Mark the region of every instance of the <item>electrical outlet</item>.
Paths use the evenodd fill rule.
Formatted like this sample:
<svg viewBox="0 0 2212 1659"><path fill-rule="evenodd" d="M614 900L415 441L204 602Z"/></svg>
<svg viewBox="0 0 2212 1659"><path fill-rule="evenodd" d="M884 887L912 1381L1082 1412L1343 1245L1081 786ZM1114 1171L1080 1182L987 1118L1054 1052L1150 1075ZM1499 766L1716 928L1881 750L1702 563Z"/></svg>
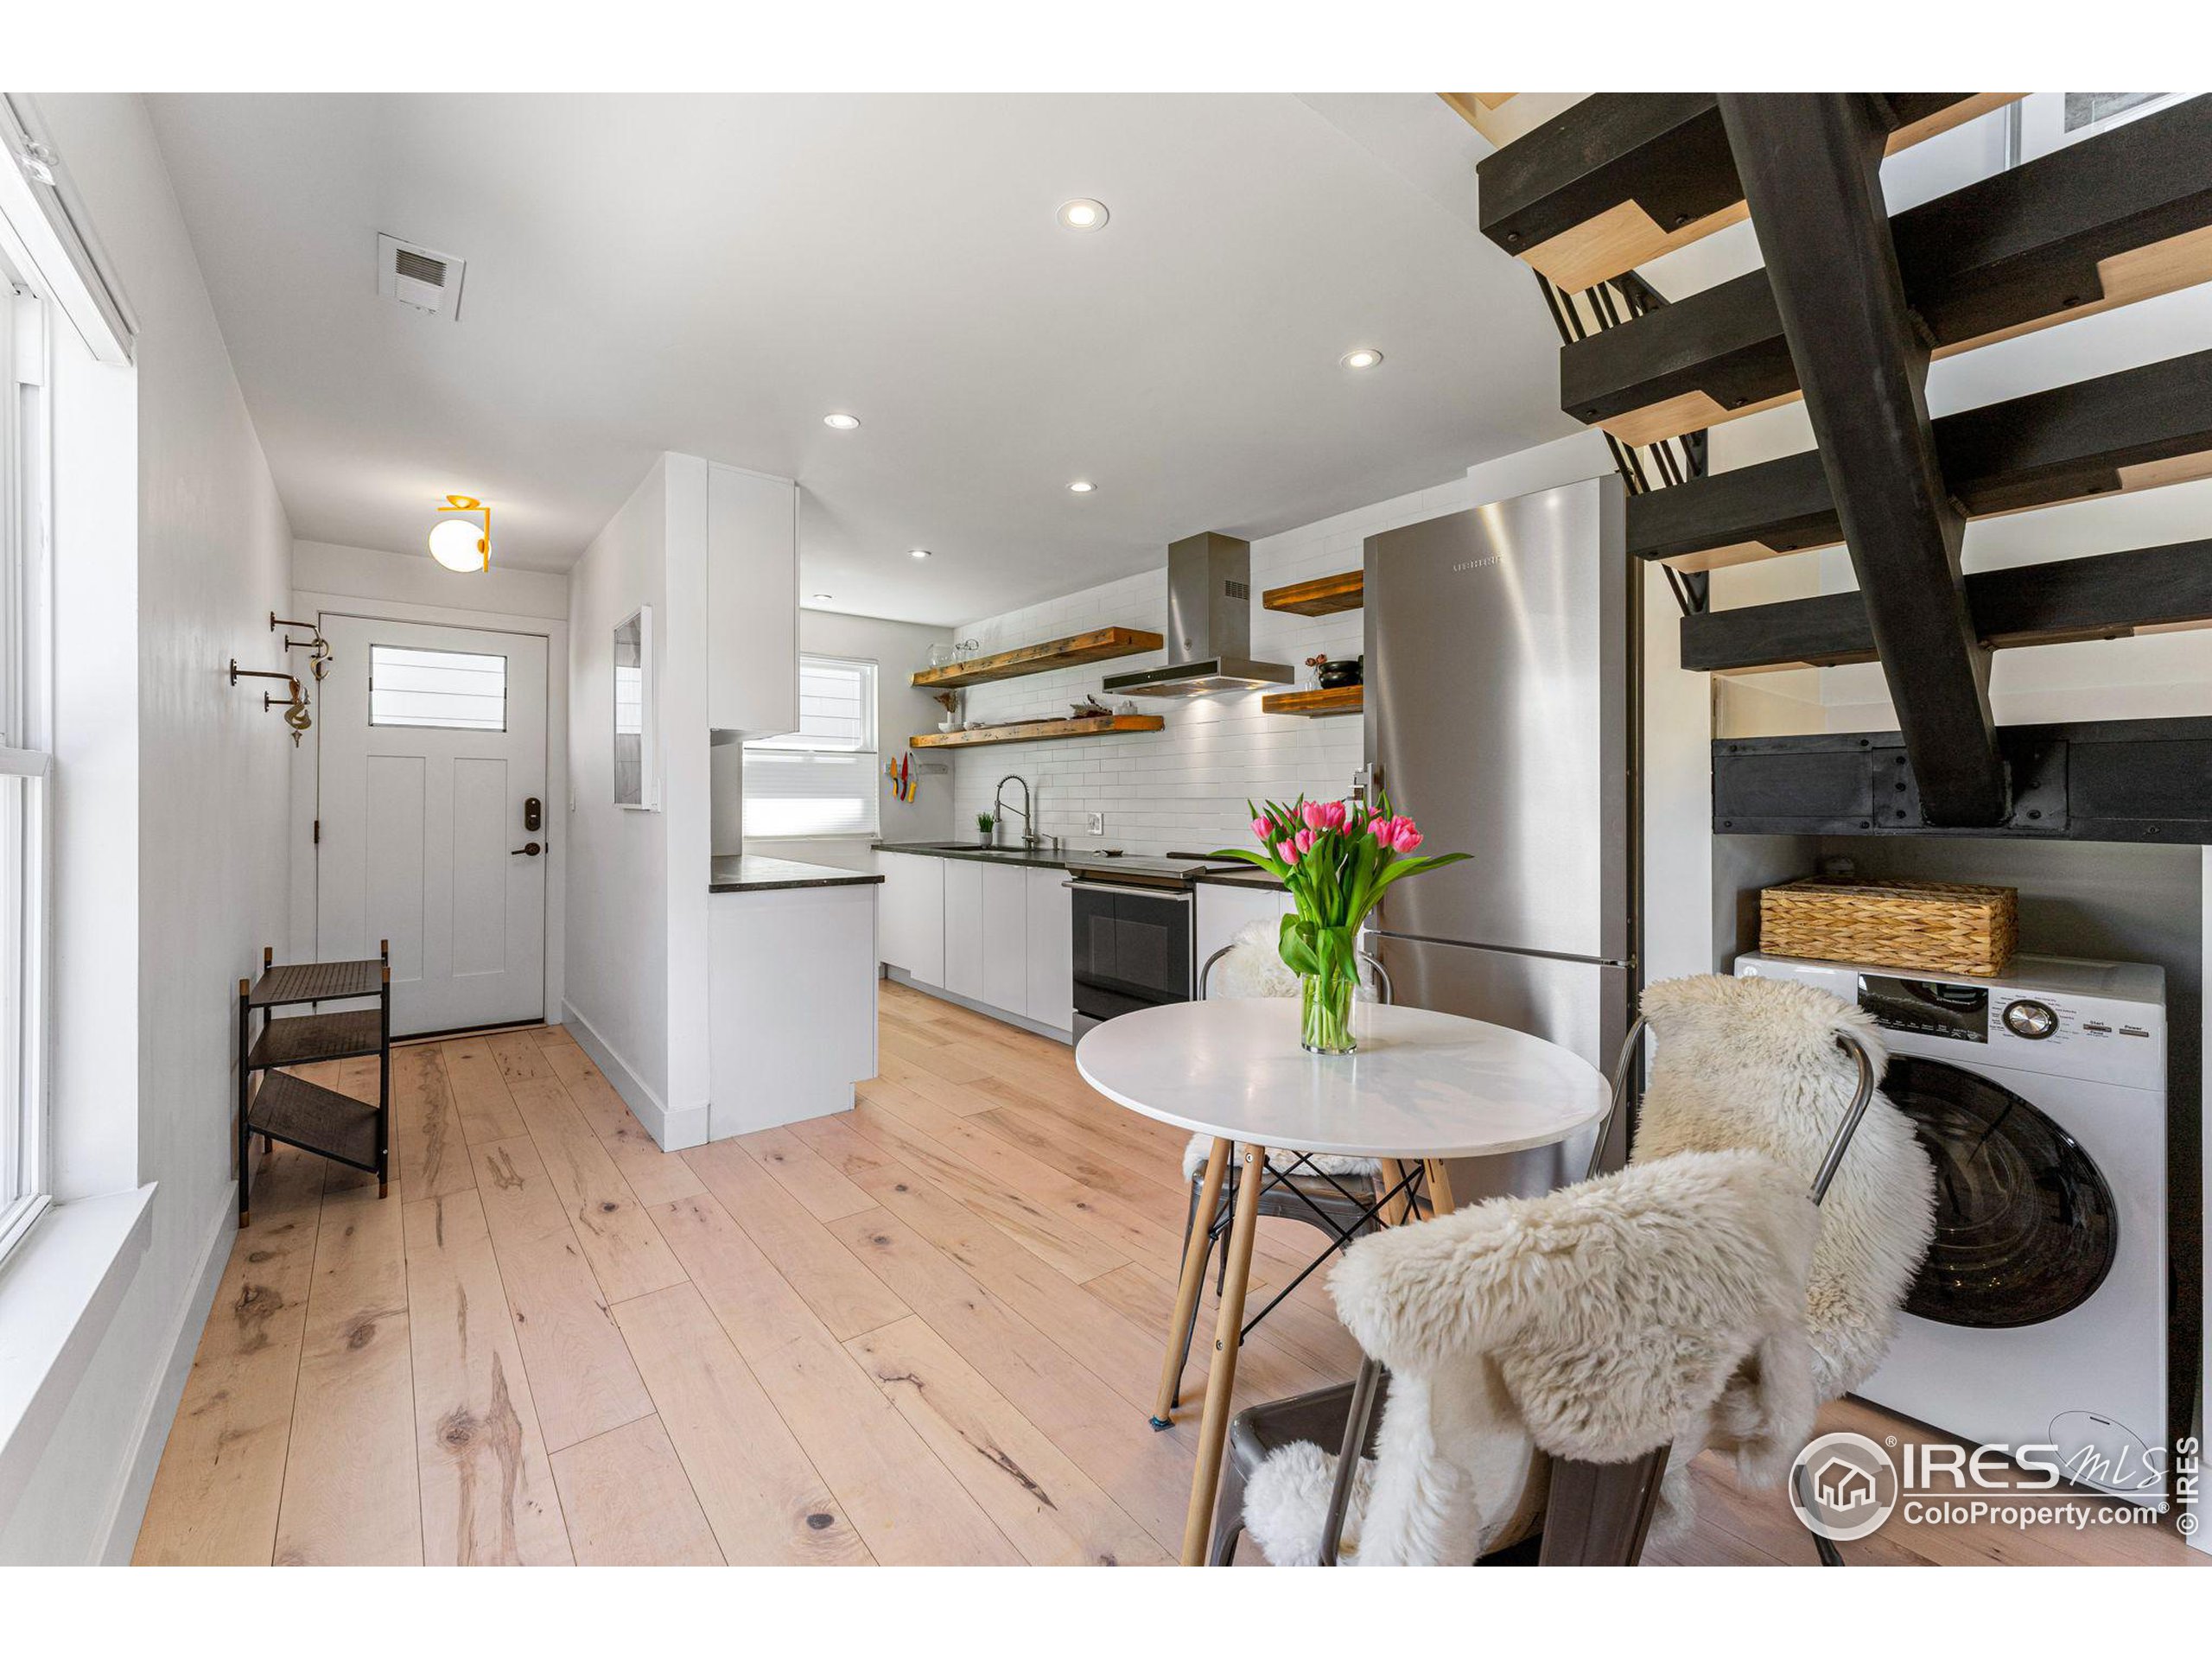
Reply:
<svg viewBox="0 0 2212 1659"><path fill-rule="evenodd" d="M1088 815L1088 829L1090 833L1095 835L1103 835L1105 830L1105 815L1102 812L1094 812Z"/></svg>

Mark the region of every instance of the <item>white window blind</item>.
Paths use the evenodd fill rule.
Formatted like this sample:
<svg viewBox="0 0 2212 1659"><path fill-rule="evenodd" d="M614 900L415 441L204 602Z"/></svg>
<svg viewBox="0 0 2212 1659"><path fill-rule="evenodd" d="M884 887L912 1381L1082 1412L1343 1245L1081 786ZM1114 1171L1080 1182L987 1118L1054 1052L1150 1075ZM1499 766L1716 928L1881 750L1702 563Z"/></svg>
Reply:
<svg viewBox="0 0 2212 1659"><path fill-rule="evenodd" d="M0 255L0 1257L21 1238L47 1204L48 899L54 770L50 751L50 563L46 489L48 446L44 381L46 308L3 255Z"/></svg>
<svg viewBox="0 0 2212 1659"><path fill-rule="evenodd" d="M800 728L793 734L747 741L744 756L744 827L747 839L875 835L879 830L875 663L804 655L800 660Z"/></svg>
<svg viewBox="0 0 2212 1659"><path fill-rule="evenodd" d="M373 645L370 651L370 724L379 727L407 727L505 731L506 659L502 656Z"/></svg>

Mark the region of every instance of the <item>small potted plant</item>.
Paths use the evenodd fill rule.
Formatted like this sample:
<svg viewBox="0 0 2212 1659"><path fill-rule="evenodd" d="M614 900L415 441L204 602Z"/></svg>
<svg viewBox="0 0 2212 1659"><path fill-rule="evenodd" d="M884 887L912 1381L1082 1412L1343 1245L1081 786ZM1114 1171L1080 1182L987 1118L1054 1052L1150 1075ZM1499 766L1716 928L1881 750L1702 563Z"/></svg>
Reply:
<svg viewBox="0 0 2212 1659"><path fill-rule="evenodd" d="M981 844L986 846L993 844L995 819L993 814L988 812L981 812L976 815L976 821Z"/></svg>
<svg viewBox="0 0 2212 1659"><path fill-rule="evenodd" d="M1301 977L1301 1046L1317 1054L1342 1055L1356 1048L1350 1020L1358 983L1357 937L1362 924L1389 887L1404 878L1470 857L1464 852L1414 857L1423 838L1411 817L1395 814L1386 794L1372 804L1362 801L1266 803L1252 810L1252 830L1263 849L1227 849L1214 855L1249 862L1279 878L1292 895L1296 910L1282 918L1278 946L1283 962Z"/></svg>

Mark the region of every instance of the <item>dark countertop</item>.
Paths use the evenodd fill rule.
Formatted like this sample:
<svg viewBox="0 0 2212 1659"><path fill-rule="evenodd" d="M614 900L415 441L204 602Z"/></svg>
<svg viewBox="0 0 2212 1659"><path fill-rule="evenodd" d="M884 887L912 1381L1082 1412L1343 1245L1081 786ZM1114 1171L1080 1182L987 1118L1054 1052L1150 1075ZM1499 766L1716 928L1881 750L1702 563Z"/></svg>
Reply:
<svg viewBox="0 0 2212 1659"><path fill-rule="evenodd" d="M771 856L747 855L715 856L711 861L710 893L731 893L880 884L885 880L882 875L800 862Z"/></svg>
<svg viewBox="0 0 2212 1659"><path fill-rule="evenodd" d="M1268 872L1254 867L1240 870L1227 870L1201 874L1194 879L1201 884L1211 884L1279 892L1287 891L1282 882Z"/></svg>
<svg viewBox="0 0 2212 1659"><path fill-rule="evenodd" d="M979 844L957 845L947 843L872 843L872 850L1022 867L1060 869L1067 868L1066 856L1016 848L987 849Z"/></svg>
<svg viewBox="0 0 2212 1659"><path fill-rule="evenodd" d="M979 845L938 843L891 843L874 842L873 850L1030 868L1067 868L1071 857L1080 857L1084 863L1096 863L1094 849L1056 855L1014 848L987 849ZM1199 882L1282 892L1282 883L1262 870L1249 868L1203 874L1194 878ZM1168 857L1197 858L1207 855L1171 852Z"/></svg>

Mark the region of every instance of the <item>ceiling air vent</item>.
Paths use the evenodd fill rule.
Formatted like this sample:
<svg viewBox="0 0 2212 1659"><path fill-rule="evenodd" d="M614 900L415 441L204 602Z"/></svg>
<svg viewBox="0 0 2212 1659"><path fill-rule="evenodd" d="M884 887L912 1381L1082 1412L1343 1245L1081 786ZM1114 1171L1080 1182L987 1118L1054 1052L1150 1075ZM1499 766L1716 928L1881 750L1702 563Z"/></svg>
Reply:
<svg viewBox="0 0 2212 1659"><path fill-rule="evenodd" d="M455 257L381 234L378 238L378 286L379 294L423 311L457 320L466 262Z"/></svg>

